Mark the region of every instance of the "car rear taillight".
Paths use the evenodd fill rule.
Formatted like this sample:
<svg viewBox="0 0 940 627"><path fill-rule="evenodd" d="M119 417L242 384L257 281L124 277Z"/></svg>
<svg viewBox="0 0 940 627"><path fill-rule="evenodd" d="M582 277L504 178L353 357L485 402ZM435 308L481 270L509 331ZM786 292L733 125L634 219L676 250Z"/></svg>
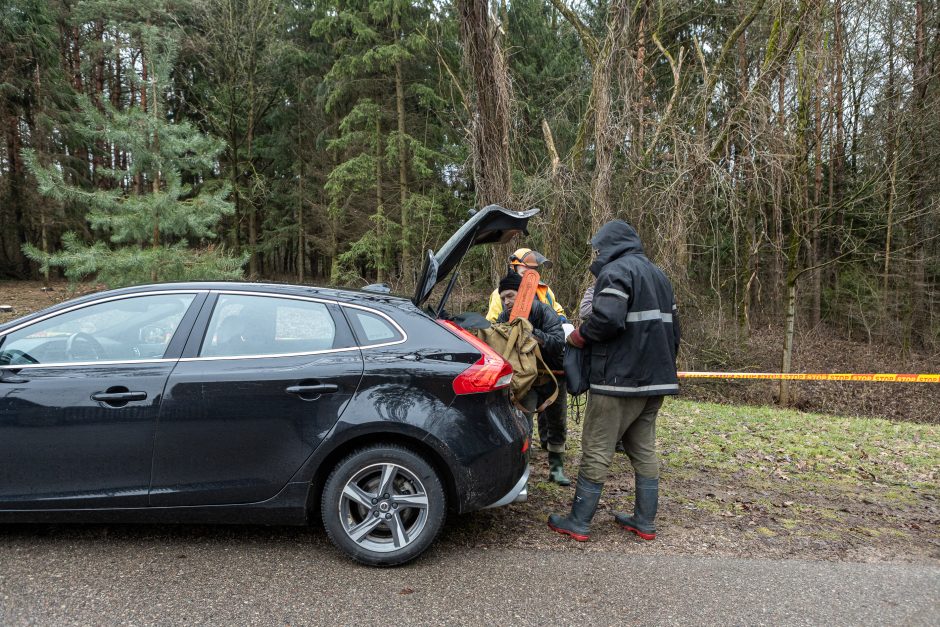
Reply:
<svg viewBox="0 0 940 627"><path fill-rule="evenodd" d="M513 372L511 364L488 345L470 333L451 321L437 320L440 324L474 346L478 350L482 353L481 358L455 378L452 384L455 393L459 395L487 392L503 388L510 385Z"/></svg>

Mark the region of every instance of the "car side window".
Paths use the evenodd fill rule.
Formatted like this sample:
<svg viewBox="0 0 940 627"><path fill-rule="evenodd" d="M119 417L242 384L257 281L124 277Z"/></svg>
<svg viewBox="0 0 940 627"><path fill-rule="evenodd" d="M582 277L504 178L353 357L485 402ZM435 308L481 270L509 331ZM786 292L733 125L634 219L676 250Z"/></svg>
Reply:
<svg viewBox="0 0 940 627"><path fill-rule="evenodd" d="M0 337L0 365L59 364L102 361L136 361L162 358L185 313L195 297L195 293L144 295L112 300L71 310L34 323Z"/></svg>
<svg viewBox="0 0 940 627"><path fill-rule="evenodd" d="M203 357L234 357L307 353L333 349L336 337L336 326L326 304L316 302L270 296L257 296L234 294L221 294L214 309L199 355Z"/></svg>
<svg viewBox="0 0 940 627"><path fill-rule="evenodd" d="M397 341L403 337L400 331L384 318L376 314L363 310L351 308L346 308L358 339L361 346L366 346Z"/></svg>

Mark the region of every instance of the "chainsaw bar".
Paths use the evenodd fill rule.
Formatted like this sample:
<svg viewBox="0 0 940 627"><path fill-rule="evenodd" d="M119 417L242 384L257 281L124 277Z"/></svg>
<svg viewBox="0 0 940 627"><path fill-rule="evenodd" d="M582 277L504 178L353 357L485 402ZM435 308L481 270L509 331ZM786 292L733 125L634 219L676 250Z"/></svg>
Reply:
<svg viewBox="0 0 940 627"><path fill-rule="evenodd" d="M528 319L540 279L539 273L534 270L529 270L523 275L521 284L516 297L514 305L510 313L509 320L510 322L519 317Z"/></svg>

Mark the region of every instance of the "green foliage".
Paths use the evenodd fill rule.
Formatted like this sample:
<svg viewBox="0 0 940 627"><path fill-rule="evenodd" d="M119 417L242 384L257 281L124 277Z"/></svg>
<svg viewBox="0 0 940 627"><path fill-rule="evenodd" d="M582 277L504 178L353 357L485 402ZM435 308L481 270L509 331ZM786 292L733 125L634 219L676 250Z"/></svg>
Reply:
<svg viewBox="0 0 940 627"><path fill-rule="evenodd" d="M0 7L0 53L4 62L3 66L0 70L0 96L7 97L26 96L33 85L37 68L44 70L56 70L56 51L57 35L54 11L45 0L6 0Z"/></svg>
<svg viewBox="0 0 940 627"><path fill-rule="evenodd" d="M543 118L550 124L558 149L563 155L573 144L587 98L590 79L590 68L585 64L578 39L573 29L557 12L547 0L523 0L510 3L508 14L508 44L512 52L509 58L515 89L520 96L518 104L519 142L514 142L515 162L520 169L531 175L545 163L546 153L541 124Z"/></svg>
<svg viewBox="0 0 940 627"><path fill-rule="evenodd" d="M365 282L364 274L367 269L376 269L386 264L383 253L383 243L376 234L383 231L383 225L379 224L372 230L368 231L356 241L352 242L348 249L339 256L339 274L334 278L338 283L354 285ZM376 216L372 220L377 221L382 219Z"/></svg>
<svg viewBox="0 0 940 627"><path fill-rule="evenodd" d="M193 250L184 239L172 245L149 248L126 246L114 249L99 241L91 245L83 244L74 233L65 233L62 239L63 249L48 256L34 246L28 245L24 249L28 257L39 264L44 269L48 266L63 268L64 274L74 284L93 275L98 282L111 287L119 287L150 282L154 280L153 272L156 268L156 280L164 281L215 280L236 280L242 278L242 267L247 261L247 256L235 257L221 250L210 247Z"/></svg>
<svg viewBox="0 0 940 627"><path fill-rule="evenodd" d="M440 206L436 201L454 202L440 191L446 189L445 168L454 162L454 152L446 138L454 133L448 125L448 103L441 95L434 71L441 50L435 48L433 27L440 9L428 2L406 3L396 0L330 3L328 12L312 24L311 33L326 40L337 53L323 79L322 107L339 120L335 135L326 144L336 159L324 185L330 201L330 213L349 235L350 248L338 256L340 271L332 280L362 275L352 268L373 268L383 280L387 270L395 270L397 257L412 259L417 255L417 241L426 242L429 229L440 222ZM399 112L396 82L400 76L404 112ZM405 169L407 191L402 199L400 169ZM406 284L412 279L402 276Z"/></svg>
<svg viewBox="0 0 940 627"><path fill-rule="evenodd" d="M460 41L460 14L454 3L392 0L90 0L72 1L6 0L0 12L0 276L26 277L51 264L73 278L96 275L111 282L186 276L188 264L169 261L186 249L204 261L217 256L220 277L249 252L251 277L358 283L387 280L407 294L423 253L448 237L475 204L470 138L481 120ZM563 304L571 309L584 286L598 184L609 184L607 214L636 222L648 252L677 283L683 306L745 325L773 323L781 317L781 279L821 262L821 318L857 335L912 339L913 319L922 318L920 335L937 341L940 274L937 206L940 129L936 115L940 84L929 65L940 16L936 3L924 3L926 84L913 86L917 50L913 12L905 3L843 2L842 49L835 53L834 2L746 2L562 3L538 0L491 3L489 34L504 53L512 87L510 107L511 207L542 207L523 244L542 248L556 263L546 275ZM459 291L470 307L478 307L507 251L473 250L464 263ZM610 169L600 177L597 102L589 97L605 70ZM798 326L813 318L817 274L800 274ZM761 6L741 40L724 49L742 17ZM616 39L612 60L597 63L590 51ZM560 162L552 163L542 123L549 128ZM837 68L845 79L841 104L834 91ZM836 145L839 104L843 116L842 147Z"/></svg>
<svg viewBox="0 0 940 627"><path fill-rule="evenodd" d="M33 149L23 151L24 160L37 181L40 193L51 199L84 207L89 226L107 237L113 248L100 241L87 245L71 232L63 235L63 252L47 254L32 246L25 247L25 253L44 268L61 267L72 282L96 273L98 281L113 286L152 280L180 280L190 278L230 278L239 276L243 259L229 256L221 249L192 250L187 239L215 239L214 227L221 217L233 214L229 186L201 183L200 178L214 168L222 143L196 130L190 123L169 120L159 112L167 110L165 98L178 47L175 31L134 23L149 53L150 82L139 86L150 93L149 111L138 105L121 111L107 103L94 104L87 96L79 99L80 112L71 129L90 144L118 146L128 155L127 167L99 168L97 174L112 183L92 190L68 182L59 163L43 164ZM142 16L127 3L110 1L106 5L120 15ZM134 5L147 17L166 7L158 1ZM99 1L80 5L79 9L101 8Z"/></svg>

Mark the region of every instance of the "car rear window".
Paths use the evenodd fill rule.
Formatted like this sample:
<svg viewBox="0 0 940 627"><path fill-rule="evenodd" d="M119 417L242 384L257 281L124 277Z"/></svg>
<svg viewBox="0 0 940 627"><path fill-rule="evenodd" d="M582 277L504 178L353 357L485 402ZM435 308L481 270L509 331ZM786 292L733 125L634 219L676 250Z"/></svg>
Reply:
<svg viewBox="0 0 940 627"><path fill-rule="evenodd" d="M393 342L403 339L401 332L384 317L364 310L347 307L345 310L351 322L360 346L368 346Z"/></svg>

